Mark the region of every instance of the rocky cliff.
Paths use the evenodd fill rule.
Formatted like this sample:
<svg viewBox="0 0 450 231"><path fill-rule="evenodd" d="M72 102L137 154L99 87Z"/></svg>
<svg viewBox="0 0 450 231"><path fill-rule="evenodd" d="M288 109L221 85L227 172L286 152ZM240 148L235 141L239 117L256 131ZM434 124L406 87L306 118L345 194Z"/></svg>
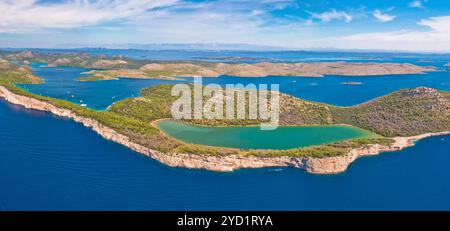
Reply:
<svg viewBox="0 0 450 231"><path fill-rule="evenodd" d="M290 157L259 157L243 155L210 156L206 155L188 154L180 154L164 153L147 148L133 142L127 137L108 127L107 127L92 119L80 116L69 110L55 107L54 105L32 98L15 94L4 87L0 85L0 96L11 103L24 106L26 108L50 112L56 115L69 118L90 128L106 139L110 140L125 146L139 153L152 158L172 167L180 167L194 169L203 169L224 172L232 171L241 168L283 167L293 167L305 170L310 173L323 174L331 174L345 171L350 164L356 159L362 156L376 155L383 152L400 150L407 147L412 146L414 141L420 139L431 136L449 134L449 132L435 133L430 133L412 137L394 137L395 143L389 146L377 145L366 146L352 150L343 156L322 158Z"/></svg>

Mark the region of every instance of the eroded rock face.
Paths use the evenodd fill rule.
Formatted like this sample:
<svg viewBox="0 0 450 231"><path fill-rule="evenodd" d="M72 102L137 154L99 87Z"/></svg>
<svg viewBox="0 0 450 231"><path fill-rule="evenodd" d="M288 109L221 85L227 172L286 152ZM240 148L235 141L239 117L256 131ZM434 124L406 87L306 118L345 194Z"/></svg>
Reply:
<svg viewBox="0 0 450 231"><path fill-rule="evenodd" d="M4 87L0 85L0 96L11 103L24 106L26 108L50 112L56 115L69 118L90 128L106 139L110 140L125 146L132 150L161 162L162 163L172 167L180 167L194 169L204 169L214 171L227 172L242 168L284 167L292 167L306 170L307 172L319 174L330 174L343 172L356 159L362 156L375 155L381 152L394 151L402 149L413 145L413 141L431 136L449 134L450 132L432 133L411 137L397 137L394 144L390 146L374 145L367 146L351 150L346 155L337 157L317 158L303 158L282 156L280 157L264 157L232 155L220 156L214 156L191 154L184 154L164 153L150 149L133 142L127 137L108 127L107 127L92 119L79 116L69 110L58 108L51 104L32 98L15 94Z"/></svg>

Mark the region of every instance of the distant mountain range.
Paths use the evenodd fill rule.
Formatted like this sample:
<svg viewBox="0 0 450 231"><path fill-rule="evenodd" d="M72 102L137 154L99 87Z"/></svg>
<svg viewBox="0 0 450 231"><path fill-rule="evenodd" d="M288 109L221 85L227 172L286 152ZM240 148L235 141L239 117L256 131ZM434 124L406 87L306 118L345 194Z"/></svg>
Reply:
<svg viewBox="0 0 450 231"><path fill-rule="evenodd" d="M234 51L264 51L287 50L294 50L291 48L286 48L280 47L259 45L245 44L236 44L214 43L159 43L143 44L127 43L125 44L107 44L97 45L75 44L65 44L57 46L57 48L95 48L118 49L130 49L153 50L202 50L221 51L225 50Z"/></svg>
<svg viewBox="0 0 450 231"><path fill-rule="evenodd" d="M262 52L281 51L304 52L332 52L355 53L378 53L401 54L429 54L446 55L450 54L449 52L415 51L392 50L372 49L343 49L331 47L320 47L298 48L275 46L257 45L253 44L237 43L232 44L224 43L151 43L147 44L129 43L120 43L116 44L62 44L46 48L31 48L33 47L16 48L0 47L1 50L17 51L30 50L45 50L49 51L56 50L94 50L109 49L128 50L126 49L135 50L159 51L163 50L176 51L247 51Z"/></svg>
<svg viewBox="0 0 450 231"><path fill-rule="evenodd" d="M233 44L223 43L151 43L147 44L127 43L122 43L120 44L63 44L53 47L57 49L128 49L151 50L180 50L215 51L301 51L324 52L343 52L366 53L408 53L445 54L449 54L446 52L436 52L393 50L371 49L343 49L331 47L320 47L298 48L278 46L273 46L238 43Z"/></svg>

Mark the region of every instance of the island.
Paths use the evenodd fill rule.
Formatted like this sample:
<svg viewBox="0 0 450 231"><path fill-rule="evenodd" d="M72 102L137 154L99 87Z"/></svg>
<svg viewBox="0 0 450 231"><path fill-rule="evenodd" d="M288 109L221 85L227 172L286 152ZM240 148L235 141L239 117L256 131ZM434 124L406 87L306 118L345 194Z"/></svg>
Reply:
<svg viewBox="0 0 450 231"><path fill-rule="evenodd" d="M133 60L120 56L113 56L111 57L103 55L99 56L95 56L85 53L54 53L34 52L30 51L16 52L11 52L3 51L2 54L0 52L0 58L13 62L25 64L28 64L32 62L39 63L46 63L50 67L64 66L79 67L93 69L106 69L129 68L134 68L140 65L139 61Z"/></svg>
<svg viewBox="0 0 450 231"><path fill-rule="evenodd" d="M326 75L366 76L379 75L416 74L421 74L428 71L435 71L435 67L423 67L410 64L386 63L366 63L332 62L295 63L266 63L246 64L210 63L155 63L147 64L137 69L103 70L95 70L87 73L94 77L82 77L78 80L105 80L114 79L118 77L139 78L149 78L172 79L179 77L216 77L224 75L242 77L290 76L315 77L322 77Z"/></svg>
<svg viewBox="0 0 450 231"><path fill-rule="evenodd" d="M158 121L170 118L170 107L176 98L170 95L172 85L157 85L143 89L139 97L125 99L115 103L106 111L96 111L62 100L34 94L17 87L15 83L26 83L39 84L41 80L33 75L30 69L25 66L0 60L0 96L9 102L32 109L51 112L56 115L70 118L92 129L104 138L121 144L143 155L148 156L169 166L227 172L242 168L281 167L292 167L299 168L311 173L328 174L343 172L356 159L362 156L375 155L383 152L400 150L413 145L416 140L431 136L450 134L450 93L424 87L400 90L359 105L348 107L340 107L308 101L280 93L280 124L288 126L327 125L348 125L364 129L379 135L379 137L346 140L327 144L284 150L248 150L183 143L163 133L155 125ZM261 121L247 120L183 120L179 122L205 126L245 126L257 124Z"/></svg>
<svg viewBox="0 0 450 231"><path fill-rule="evenodd" d="M94 70L86 72L87 76L78 78L79 81L88 81L113 80L121 77L130 78L150 78L174 80L180 77L216 77L221 76L252 77L281 76L312 77L322 77L326 75L359 76L393 75L410 74L421 74L432 71L438 71L434 66L419 66L407 63L348 62L304 62L292 63L270 62L246 63L235 63L186 61L168 62L145 60L134 60L119 56L107 57L109 56L94 56L87 54L52 54L36 53L29 51L25 51L20 53L12 53L4 55L4 59L10 61L21 62L25 64L32 62L44 62L51 66L68 66L81 67Z"/></svg>

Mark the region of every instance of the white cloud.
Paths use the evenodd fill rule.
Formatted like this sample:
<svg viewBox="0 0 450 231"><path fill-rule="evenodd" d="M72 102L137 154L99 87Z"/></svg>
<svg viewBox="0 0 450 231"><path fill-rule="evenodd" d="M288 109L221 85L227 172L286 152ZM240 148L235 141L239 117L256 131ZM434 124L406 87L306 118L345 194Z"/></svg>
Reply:
<svg viewBox="0 0 450 231"><path fill-rule="evenodd" d="M346 22L351 22L353 19L353 17L348 13L344 11L337 11L334 9L331 10L331 11L320 13L310 13L312 18L314 19L318 19L324 22L329 22L333 20L342 20Z"/></svg>
<svg viewBox="0 0 450 231"><path fill-rule="evenodd" d="M378 21L383 22L388 22L393 20L397 17L392 15L387 14L383 14L380 10L375 10L373 13L373 15Z"/></svg>
<svg viewBox="0 0 450 231"><path fill-rule="evenodd" d="M159 42L178 43L188 42L186 43L211 43L215 42L222 43L243 43L262 44L267 41L275 41L267 37L277 36L286 32L284 27L292 23L293 19L276 18L270 13L290 6L296 2L292 0L264 0L260 1L248 0L218 0L202 3L202 7L197 7L199 3L187 2L181 2L178 4L158 11L158 14L143 14L126 23L127 28L132 28L138 34L134 37L141 43Z"/></svg>
<svg viewBox="0 0 450 231"><path fill-rule="evenodd" d="M98 44L105 43L153 43L164 42L171 43L196 42L247 43L298 48L323 47L374 49L450 51L450 26L450 16L425 18L416 23L424 28L420 30L403 30L372 33L363 33L357 32L362 28L336 27L332 24L318 23L336 21L351 22L361 18L373 17L382 23L394 20L393 7L381 10L368 11L364 8L340 10L332 9L325 12L308 12L310 16L305 18L294 15L283 17L275 17L271 12L286 7L296 7L294 1L288 0L223 0L199 2L189 2L181 0L66 0L55 3L42 4L43 0L0 0L0 33L5 32L11 33L0 36L0 42L5 41L16 46L20 41L14 38L22 38L25 45L27 41L40 45L42 41L51 44L73 42L71 43L88 42ZM28 36L27 32L43 31L49 35ZM82 27L86 30L53 30ZM12 33L24 33L16 36Z"/></svg>
<svg viewBox="0 0 450 231"><path fill-rule="evenodd" d="M231 43L250 42L249 37L258 35L258 33L265 21L265 17L270 17L267 12L268 9L254 5L250 7L246 5L242 5L239 1L223 1L203 4L202 7L195 7L197 4L185 2L159 11L157 14L142 14L127 22L124 26L131 29L135 32L134 39L141 43L162 42L173 43L193 43L197 42L204 43L214 42L223 43Z"/></svg>
<svg viewBox="0 0 450 231"><path fill-rule="evenodd" d="M390 7L385 11L389 12L394 10L395 9L397 8L395 7Z"/></svg>
<svg viewBox="0 0 450 231"><path fill-rule="evenodd" d="M62 2L52 3L44 3L38 0L2 0L0 3L0 32L6 32L17 33L39 31L45 29L54 29L75 28L83 26L88 26L119 19L128 19L144 13L149 10L174 4L179 0L67 0Z"/></svg>
<svg viewBox="0 0 450 231"><path fill-rule="evenodd" d="M423 19L418 22L419 25L427 27L428 31L419 31L405 30L385 32L369 33L363 33L340 37L335 39L333 43L340 44L351 44L352 48L382 49L403 50L413 50L446 52L450 51L450 43L448 38L450 38L450 16L444 16L440 17L432 17L427 19Z"/></svg>
<svg viewBox="0 0 450 231"><path fill-rule="evenodd" d="M438 32L450 32L450 16L442 16L440 17L432 17L427 19L423 19L418 22L419 25L430 27L433 31Z"/></svg>
<svg viewBox="0 0 450 231"><path fill-rule="evenodd" d="M290 6L295 5L295 0L261 0L258 2L276 10L281 10L285 9Z"/></svg>
<svg viewBox="0 0 450 231"><path fill-rule="evenodd" d="M251 13L252 16L256 16L261 15L265 13L263 10L253 10Z"/></svg>
<svg viewBox="0 0 450 231"><path fill-rule="evenodd" d="M423 4L421 0L415 0L409 3L409 7L418 8L423 8Z"/></svg>

